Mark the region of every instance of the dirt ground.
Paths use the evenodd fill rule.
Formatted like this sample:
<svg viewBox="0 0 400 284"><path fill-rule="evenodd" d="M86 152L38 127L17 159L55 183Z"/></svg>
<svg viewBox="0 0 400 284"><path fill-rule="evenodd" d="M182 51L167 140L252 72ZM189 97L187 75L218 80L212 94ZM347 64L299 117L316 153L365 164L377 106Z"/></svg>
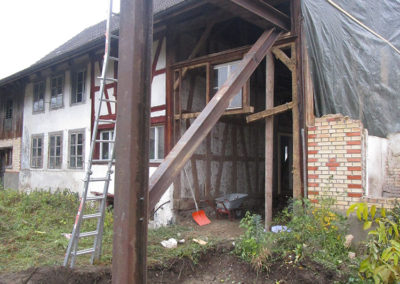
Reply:
<svg viewBox="0 0 400 284"><path fill-rule="evenodd" d="M269 272L256 273L248 264L240 260L225 248L219 248L204 255L198 264L195 265L187 260L179 260L173 265L171 269L160 269L156 267L149 268L148 273L148 283L178 283L189 284L212 283L228 283L232 284L259 283L332 283L336 280L341 280L335 275L327 271L317 264L307 261L295 266L279 262L272 265ZM72 270L64 267L49 267L33 268L20 272L0 276L0 283L15 284L32 284L47 283L51 284L68 283L95 283L100 284L111 283L111 267L106 267L92 266L90 267L80 267Z"/></svg>
<svg viewBox="0 0 400 284"><path fill-rule="evenodd" d="M196 265L187 259L177 259L171 261L170 268L160 267L148 267L148 283L183 283L187 284L208 283L228 283L232 284L247 283L333 283L338 277L317 264L306 260L296 266L282 261L273 264L269 272L256 273L249 264L242 261L232 253L233 246L232 242L243 233L237 220L231 221L224 219L220 220L212 219L212 223L203 227L198 227L188 216L181 216L180 225L194 228L186 237L218 238L225 240L215 248L204 254ZM35 284L44 283L48 284L77 283L95 283L100 284L111 283L111 266L89 266L72 269L55 266L53 267L38 267L18 272L0 275L0 284Z"/></svg>

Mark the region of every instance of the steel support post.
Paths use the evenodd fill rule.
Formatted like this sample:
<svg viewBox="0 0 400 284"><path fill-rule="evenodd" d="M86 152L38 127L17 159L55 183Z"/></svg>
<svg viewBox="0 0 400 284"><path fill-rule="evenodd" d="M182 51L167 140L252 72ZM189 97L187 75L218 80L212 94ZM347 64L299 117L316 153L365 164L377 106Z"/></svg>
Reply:
<svg viewBox="0 0 400 284"><path fill-rule="evenodd" d="M117 104L118 105L117 118L116 156L115 179L114 237L113 244L112 283L146 283L147 224L148 214L148 183L149 145L151 70L152 31L153 17L153 0L121 0L119 55Z"/></svg>

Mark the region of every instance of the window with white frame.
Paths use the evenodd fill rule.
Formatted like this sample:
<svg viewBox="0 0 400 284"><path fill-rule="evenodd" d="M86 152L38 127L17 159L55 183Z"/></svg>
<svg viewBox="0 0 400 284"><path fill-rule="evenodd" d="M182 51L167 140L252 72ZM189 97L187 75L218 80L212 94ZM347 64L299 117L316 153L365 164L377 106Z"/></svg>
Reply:
<svg viewBox="0 0 400 284"><path fill-rule="evenodd" d="M62 140L63 136L62 133L56 133L52 134L49 134L49 147L48 168L51 169L60 169L62 165Z"/></svg>
<svg viewBox="0 0 400 284"><path fill-rule="evenodd" d="M39 112L44 111L44 106L45 86L45 81L41 81L34 84L33 97L33 112Z"/></svg>
<svg viewBox="0 0 400 284"><path fill-rule="evenodd" d="M50 104L50 108L59 108L63 106L63 95L64 81L64 77L61 73L60 75L54 76L51 79L51 93Z"/></svg>
<svg viewBox="0 0 400 284"><path fill-rule="evenodd" d="M164 157L164 126L154 126L150 128L150 155L150 160L154 161L158 161L163 159Z"/></svg>
<svg viewBox="0 0 400 284"><path fill-rule="evenodd" d="M69 167L73 169L82 169L84 165L84 133L83 129L78 131L70 131L69 138Z"/></svg>
<svg viewBox="0 0 400 284"><path fill-rule="evenodd" d="M86 73L86 69L79 69L79 70L72 72L72 89L71 100L71 104L76 104L84 102L85 98L85 91Z"/></svg>
<svg viewBox="0 0 400 284"><path fill-rule="evenodd" d="M114 144L113 143L101 142L100 145L100 160L108 160L112 158L111 153L112 155L113 146ZM108 130L104 131L101 131L100 134L100 140L107 141L113 140L114 131L112 130Z"/></svg>
<svg viewBox="0 0 400 284"><path fill-rule="evenodd" d="M227 63L223 64L213 66L214 72L214 94L219 90L229 77L237 68L240 62L241 61L236 61ZM233 98L229 105L227 109L234 109L241 108L243 107L242 96L243 98L242 90L240 90Z"/></svg>
<svg viewBox="0 0 400 284"><path fill-rule="evenodd" d="M42 168L43 164L43 135L33 135L31 141L31 168Z"/></svg>

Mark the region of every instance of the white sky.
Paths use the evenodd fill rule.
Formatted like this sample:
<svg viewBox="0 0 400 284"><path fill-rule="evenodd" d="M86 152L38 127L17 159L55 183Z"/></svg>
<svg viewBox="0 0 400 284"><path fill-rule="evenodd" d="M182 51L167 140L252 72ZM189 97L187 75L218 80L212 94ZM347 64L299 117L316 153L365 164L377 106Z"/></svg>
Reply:
<svg viewBox="0 0 400 284"><path fill-rule="evenodd" d="M0 79L11 75L28 67L77 34L84 29L101 21L106 18L109 2L109 0L0 0ZM114 12L119 12L119 0L114 0Z"/></svg>

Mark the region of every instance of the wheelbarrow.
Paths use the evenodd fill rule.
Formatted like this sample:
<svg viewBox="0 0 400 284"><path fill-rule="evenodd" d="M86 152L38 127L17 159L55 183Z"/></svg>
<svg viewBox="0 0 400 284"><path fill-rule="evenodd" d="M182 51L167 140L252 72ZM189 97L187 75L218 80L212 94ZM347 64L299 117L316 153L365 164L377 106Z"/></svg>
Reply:
<svg viewBox="0 0 400 284"><path fill-rule="evenodd" d="M223 214L229 215L228 216L229 220L233 220L237 211L238 210L239 210L244 200L248 195L249 194L239 193L230 193L232 194L227 194L223 196L219 197L215 199L216 205L216 212L217 218Z"/></svg>

